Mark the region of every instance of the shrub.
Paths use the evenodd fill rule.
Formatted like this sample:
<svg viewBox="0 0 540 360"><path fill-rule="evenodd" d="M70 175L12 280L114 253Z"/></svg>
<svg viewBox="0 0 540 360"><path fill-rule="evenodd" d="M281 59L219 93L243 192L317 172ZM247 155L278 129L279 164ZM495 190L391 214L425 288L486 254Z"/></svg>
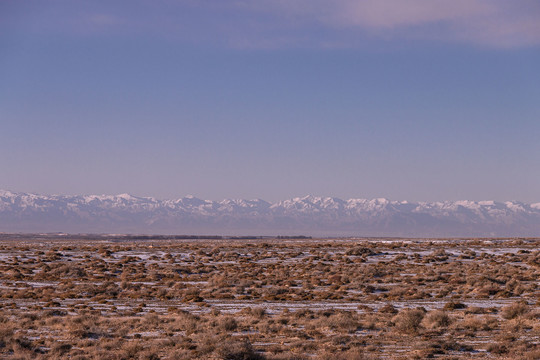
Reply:
<svg viewBox="0 0 540 360"><path fill-rule="evenodd" d="M494 354L504 354L508 352L508 350L506 346L498 343L492 343L494 344L489 344L487 348L487 351Z"/></svg>
<svg viewBox="0 0 540 360"><path fill-rule="evenodd" d="M427 314L423 320L423 323L426 327L431 329L447 327L451 323L451 319L448 314L444 311L440 310L435 310L437 311L430 312Z"/></svg>
<svg viewBox="0 0 540 360"><path fill-rule="evenodd" d="M513 319L519 316L524 314L529 311L528 305L526 303L522 302L517 302L515 303L507 306L502 309L502 316L503 318L508 320Z"/></svg>
<svg viewBox="0 0 540 360"><path fill-rule="evenodd" d="M316 359L319 360L361 360L365 359L363 352L357 348L353 348L342 352L330 352L326 351L318 355Z"/></svg>
<svg viewBox="0 0 540 360"><path fill-rule="evenodd" d="M398 312L398 311L392 304L388 303L379 309L380 314L381 313L397 314Z"/></svg>
<svg viewBox="0 0 540 360"><path fill-rule="evenodd" d="M449 311L455 310L468 308L466 307L468 306L464 304L459 302L449 301L451 302L446 303L444 307L445 310L451 310Z"/></svg>
<svg viewBox="0 0 540 360"><path fill-rule="evenodd" d="M327 318L322 318L320 321L320 326L330 328L334 330L349 332L354 332L358 329L359 325L358 321L356 321L353 315L344 313L337 314L333 314Z"/></svg>
<svg viewBox="0 0 540 360"><path fill-rule="evenodd" d="M489 331L494 329L498 326L498 322L496 318L487 315L480 317L472 315L466 315L462 322L463 328L474 331L484 330L485 331Z"/></svg>
<svg viewBox="0 0 540 360"><path fill-rule="evenodd" d="M236 320L232 317L225 317L219 320L219 327L224 330L227 331L234 331L238 328L238 324Z"/></svg>
<svg viewBox="0 0 540 360"><path fill-rule="evenodd" d="M254 351L251 345L248 341L227 341L222 344L217 350L218 355L220 359L225 360L264 360L265 358L261 355Z"/></svg>
<svg viewBox="0 0 540 360"><path fill-rule="evenodd" d="M54 343L52 346L50 351L51 353L52 354L60 356L63 355L71 350L72 346L71 344L65 343Z"/></svg>
<svg viewBox="0 0 540 360"><path fill-rule="evenodd" d="M420 323L421 323L425 315L424 311L417 309L405 309L400 312L393 319L394 325L396 330L403 333L411 334L417 333L420 327Z"/></svg>

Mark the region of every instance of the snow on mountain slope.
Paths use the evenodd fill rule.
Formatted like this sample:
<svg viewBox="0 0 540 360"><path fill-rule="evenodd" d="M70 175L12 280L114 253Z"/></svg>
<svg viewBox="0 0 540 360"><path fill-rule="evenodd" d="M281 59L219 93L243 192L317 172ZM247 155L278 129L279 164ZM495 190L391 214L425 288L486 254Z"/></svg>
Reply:
<svg viewBox="0 0 540 360"><path fill-rule="evenodd" d="M309 196L292 198L272 204L260 199L250 200L228 199L219 202L199 199L193 196L187 196L174 200L159 200L149 197L138 197L127 194L113 195L78 195L74 196L54 195L49 196L0 190L0 232L51 232L55 231L76 232L176 233L187 234L286 234L372 236L540 236L540 203L528 204L512 201L503 202L487 201L467 201L421 202L393 201L382 198L374 199L353 199L343 200L338 198Z"/></svg>

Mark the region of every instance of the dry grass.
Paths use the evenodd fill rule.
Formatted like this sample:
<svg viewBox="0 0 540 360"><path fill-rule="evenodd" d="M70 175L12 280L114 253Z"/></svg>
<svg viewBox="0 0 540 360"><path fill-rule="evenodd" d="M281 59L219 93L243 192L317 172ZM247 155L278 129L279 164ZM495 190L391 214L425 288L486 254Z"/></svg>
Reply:
<svg viewBox="0 0 540 360"><path fill-rule="evenodd" d="M399 240L339 239L298 240L284 239L246 240L179 240L112 241L96 239L46 240L0 241L0 359L242 359L293 360L316 359L422 359L435 357L445 359L489 359L493 358L538 359L540 324L539 300L540 256L538 239Z"/></svg>

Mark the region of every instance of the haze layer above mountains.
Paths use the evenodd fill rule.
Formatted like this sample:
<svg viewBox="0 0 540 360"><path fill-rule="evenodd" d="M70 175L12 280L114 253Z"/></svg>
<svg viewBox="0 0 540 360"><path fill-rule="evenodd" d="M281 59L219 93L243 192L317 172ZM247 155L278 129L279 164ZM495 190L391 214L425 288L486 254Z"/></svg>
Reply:
<svg viewBox="0 0 540 360"><path fill-rule="evenodd" d="M174 200L159 200L152 198L127 195L81 195L77 196L55 195L41 195L0 191L0 232L47 232L169 234L264 235L359 236L464 237L469 236L540 236L540 203L530 204L513 201L503 202L483 201L408 202L383 199L355 199L343 200L339 198L307 196L271 203L259 199L255 200L228 199L221 201L204 200L189 196Z"/></svg>

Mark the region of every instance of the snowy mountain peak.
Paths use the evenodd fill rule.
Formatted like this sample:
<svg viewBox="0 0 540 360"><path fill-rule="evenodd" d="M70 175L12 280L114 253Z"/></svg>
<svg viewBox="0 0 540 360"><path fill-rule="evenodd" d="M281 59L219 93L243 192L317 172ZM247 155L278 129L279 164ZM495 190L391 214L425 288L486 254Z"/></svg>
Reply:
<svg viewBox="0 0 540 360"><path fill-rule="evenodd" d="M337 198L308 195L271 203L261 200L226 199L221 201L202 200L191 195L175 200L158 200L148 197L139 197L128 194L110 195L80 195L76 196L56 195L40 195L0 190L0 232L50 232L163 233L202 233L275 234L279 233L317 235L425 236L540 236L540 203L528 204L515 201L500 202L492 201L457 201L423 202L392 201L385 198L344 200Z"/></svg>
<svg viewBox="0 0 540 360"><path fill-rule="evenodd" d="M10 191L6 190L0 190L0 197L11 197L16 196L16 194Z"/></svg>
<svg viewBox="0 0 540 360"><path fill-rule="evenodd" d="M123 193L115 196L117 197L115 198L122 199L128 201L136 200L139 199L127 193Z"/></svg>

